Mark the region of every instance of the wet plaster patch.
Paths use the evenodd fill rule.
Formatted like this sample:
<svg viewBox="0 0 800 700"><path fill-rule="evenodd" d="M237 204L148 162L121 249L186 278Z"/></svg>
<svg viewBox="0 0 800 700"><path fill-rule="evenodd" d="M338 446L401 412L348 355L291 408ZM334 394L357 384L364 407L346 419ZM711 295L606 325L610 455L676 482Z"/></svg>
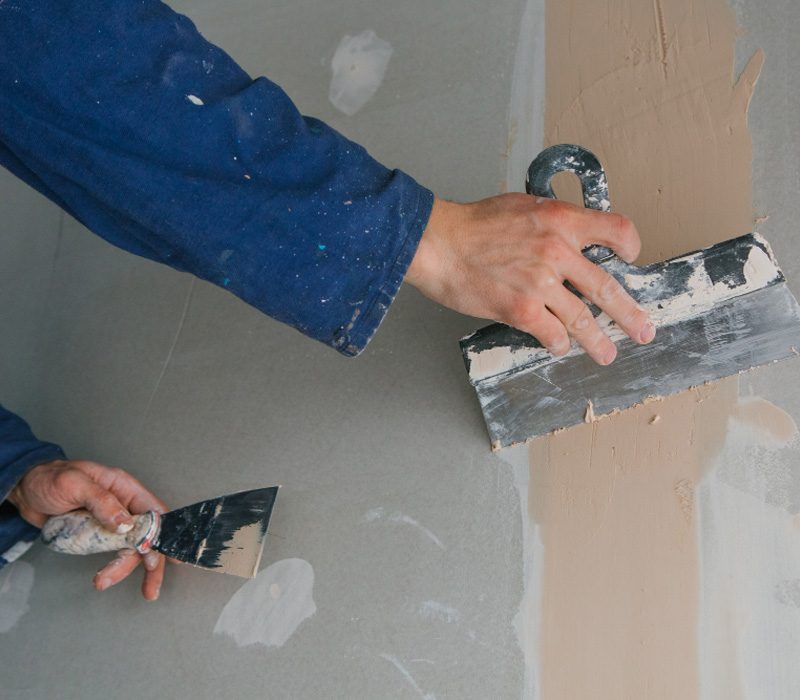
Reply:
<svg viewBox="0 0 800 700"><path fill-rule="evenodd" d="M13 629L30 608L28 601L34 584L34 567L27 562L18 561L6 566L4 570L0 572L0 634L7 633Z"/></svg>
<svg viewBox="0 0 800 700"><path fill-rule="evenodd" d="M736 401L737 383L722 382L678 395L670 400L637 407L609 419L579 426L533 444L529 449L530 473L528 500L529 517L538 525L544 551L539 650L541 697L649 697L650 688L660 689L654 697L694 698L697 690L698 553L694 504L696 486L724 438L728 406ZM650 422L657 413L659 422Z"/></svg>
<svg viewBox="0 0 800 700"><path fill-rule="evenodd" d="M393 50L390 43L382 39L370 28L354 36L346 35L342 38L331 60L332 75L329 91L329 98L334 107L348 116L352 116L362 109L375 94L383 81Z"/></svg>
<svg viewBox="0 0 800 700"><path fill-rule="evenodd" d="M524 509L524 594L516 624L526 663L524 696L530 698L698 698L701 686L697 629L700 612L698 529L698 486L725 442L729 418L737 411L738 384L734 378L541 439L510 456ZM751 160L752 147L746 121L747 109L764 57L757 51L739 78L732 75L737 28L734 15L724 0L680 0L637 3L626 0L546 0L546 87L543 144L578 142L596 153L607 170L614 208L632 217L643 237L642 263L663 260L752 230ZM577 195L573 182L568 197Z"/></svg>
<svg viewBox="0 0 800 700"><path fill-rule="evenodd" d="M316 608L313 598L314 572L310 563L302 559L292 558L275 562L258 574L256 578L244 584L224 607L214 629L214 633L229 636L241 647L257 644L269 647L282 647L305 620L314 615Z"/></svg>

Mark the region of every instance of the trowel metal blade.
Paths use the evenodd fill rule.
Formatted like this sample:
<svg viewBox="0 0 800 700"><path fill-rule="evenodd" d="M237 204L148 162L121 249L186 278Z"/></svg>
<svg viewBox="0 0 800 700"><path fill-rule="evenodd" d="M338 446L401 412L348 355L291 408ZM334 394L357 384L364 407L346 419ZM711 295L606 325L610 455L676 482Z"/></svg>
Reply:
<svg viewBox="0 0 800 700"><path fill-rule="evenodd" d="M480 402L494 449L503 448L639 404L653 397L663 397L762 365L798 355L800 344L800 307L791 293L766 241L757 234L748 234L703 250L641 269L615 260L601 264L621 281L655 319L661 314L655 341L642 346L617 333L618 358L609 366L598 366L578 347L562 358L553 358L533 337L500 324L489 326L461 341L465 362Z"/></svg>
<svg viewBox="0 0 800 700"><path fill-rule="evenodd" d="M251 578L257 573L266 533L279 487L275 486L236 493L211 499L171 511L161 516L161 530L152 548L168 556L196 566L220 572Z"/></svg>

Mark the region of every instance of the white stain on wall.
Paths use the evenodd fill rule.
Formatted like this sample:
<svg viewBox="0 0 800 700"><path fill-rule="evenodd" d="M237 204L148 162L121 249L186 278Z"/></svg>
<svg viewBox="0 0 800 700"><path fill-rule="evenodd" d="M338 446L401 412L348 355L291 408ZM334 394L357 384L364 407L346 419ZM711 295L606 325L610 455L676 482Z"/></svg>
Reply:
<svg viewBox="0 0 800 700"><path fill-rule="evenodd" d="M740 399L738 413L730 418L726 440L710 474L696 489L700 525L701 587L699 628L701 700L738 700L746 698L800 698L800 667L796 661L800 653L800 518L796 499L800 478L796 466L795 426L790 416L763 399Z"/></svg>
<svg viewBox="0 0 800 700"><path fill-rule="evenodd" d="M6 567L0 574L0 633L8 633L29 610L29 598L34 582L34 567L27 562L19 561Z"/></svg>
<svg viewBox="0 0 800 700"><path fill-rule="evenodd" d="M397 669L408 684L422 700L436 700L436 696L432 693L424 692L421 688L416 680L408 670L396 656L381 652L380 657L389 662Z"/></svg>
<svg viewBox="0 0 800 700"><path fill-rule="evenodd" d="M460 611L446 604L433 600L426 600L419 606L418 614L422 617L429 620L440 620L444 622L452 624L460 622L462 617Z"/></svg>
<svg viewBox="0 0 800 700"><path fill-rule="evenodd" d="M388 515L383 507L379 507L369 510L363 517L361 522L368 523L383 519L391 523L404 524L416 529L423 534L440 549L445 550L446 547L439 537L428 528L422 525L415 519L401 512L395 512Z"/></svg>
<svg viewBox="0 0 800 700"><path fill-rule="evenodd" d="M213 632L229 636L241 647L256 644L272 647L282 647L294 633L303 621L315 614L317 608L313 599L314 571L309 562L298 558L291 558L275 562L259 573L257 577L246 583L237 591L222 611Z"/></svg>
<svg viewBox="0 0 800 700"><path fill-rule="evenodd" d="M527 170L533 157L541 150L544 141L545 41L544 0L526 0L519 23L519 31L513 67L508 121L509 129L506 170L506 190L511 191L523 191Z"/></svg>
<svg viewBox="0 0 800 700"><path fill-rule="evenodd" d="M334 107L348 116L354 115L373 97L382 83L393 49L390 43L378 37L373 30L368 29L354 36L345 35L340 42L331 60L332 75L329 92L329 98Z"/></svg>
<svg viewBox="0 0 800 700"><path fill-rule="evenodd" d="M500 450L498 456L511 467L515 487L519 496L522 521L523 559L522 563L523 593L519 609L514 618L514 626L519 644L524 660L524 680L522 694L523 700L535 700L541 697L539 690L539 652L540 646L538 622L542 614L541 606L543 585L542 581L544 557L544 549L539 526L529 515L530 458L526 444Z"/></svg>

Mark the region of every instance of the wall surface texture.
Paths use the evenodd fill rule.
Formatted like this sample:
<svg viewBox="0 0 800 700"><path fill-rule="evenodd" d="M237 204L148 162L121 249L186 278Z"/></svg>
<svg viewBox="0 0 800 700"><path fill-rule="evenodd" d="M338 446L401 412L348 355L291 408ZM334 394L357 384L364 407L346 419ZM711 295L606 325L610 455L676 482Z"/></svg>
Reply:
<svg viewBox="0 0 800 700"><path fill-rule="evenodd" d="M367 352L349 361L262 316L220 289L112 248L5 173L0 178L0 401L28 418L41 437L60 442L70 454L128 468L173 506L235 490L282 483L259 577L251 582L172 566L158 603L144 603L134 578L100 595L89 584L103 558L68 558L37 547L0 574L0 693L4 698L215 697L324 698L726 698L800 698L800 558L800 494L794 420L800 413L800 362L779 365L597 422L495 457L490 454L482 418L461 362L456 340L480 323L451 313L404 289ZM595 150L607 166L614 206L636 220L649 261L749 231L754 221L772 243L796 294L800 291L800 250L794 241L800 184L795 115L800 114L800 8L789 0L655 0L548 1L294 0L182 0L174 5L252 72L279 82L304 112L321 118L444 196L466 201L522 187L524 170L543 142L578 141Z"/></svg>

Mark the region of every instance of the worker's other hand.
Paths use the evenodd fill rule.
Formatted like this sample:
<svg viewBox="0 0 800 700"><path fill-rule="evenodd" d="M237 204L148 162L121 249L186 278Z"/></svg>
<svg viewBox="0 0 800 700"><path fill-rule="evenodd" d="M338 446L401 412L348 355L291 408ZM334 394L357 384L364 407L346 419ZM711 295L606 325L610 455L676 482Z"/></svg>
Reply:
<svg viewBox="0 0 800 700"><path fill-rule="evenodd" d="M592 243L609 247L625 261L631 262L640 254L640 240L634 225L624 216L582 208L563 201L509 193L465 205L436 198L429 222L405 279L430 298L459 312L505 323L535 336L554 356L564 355L570 348L570 337L579 343L596 362L609 365L616 357L616 347L598 326L586 304L564 286L566 280L613 319L636 342L649 343L656 331L648 316L613 277L581 255L581 250Z"/></svg>
<svg viewBox="0 0 800 700"><path fill-rule="evenodd" d="M88 509L108 530L116 531L118 527L132 522L131 515L153 510L164 513L168 510L166 505L132 476L123 470L88 461L55 460L35 466L20 480L8 496L8 500L15 505L23 519L40 529L50 516L62 514L80 508ZM165 566L164 556L152 550L143 556L131 548L119 551L117 557L94 576L94 588L102 591L124 579L142 562L145 570L142 593L147 600L157 600L163 579Z"/></svg>

